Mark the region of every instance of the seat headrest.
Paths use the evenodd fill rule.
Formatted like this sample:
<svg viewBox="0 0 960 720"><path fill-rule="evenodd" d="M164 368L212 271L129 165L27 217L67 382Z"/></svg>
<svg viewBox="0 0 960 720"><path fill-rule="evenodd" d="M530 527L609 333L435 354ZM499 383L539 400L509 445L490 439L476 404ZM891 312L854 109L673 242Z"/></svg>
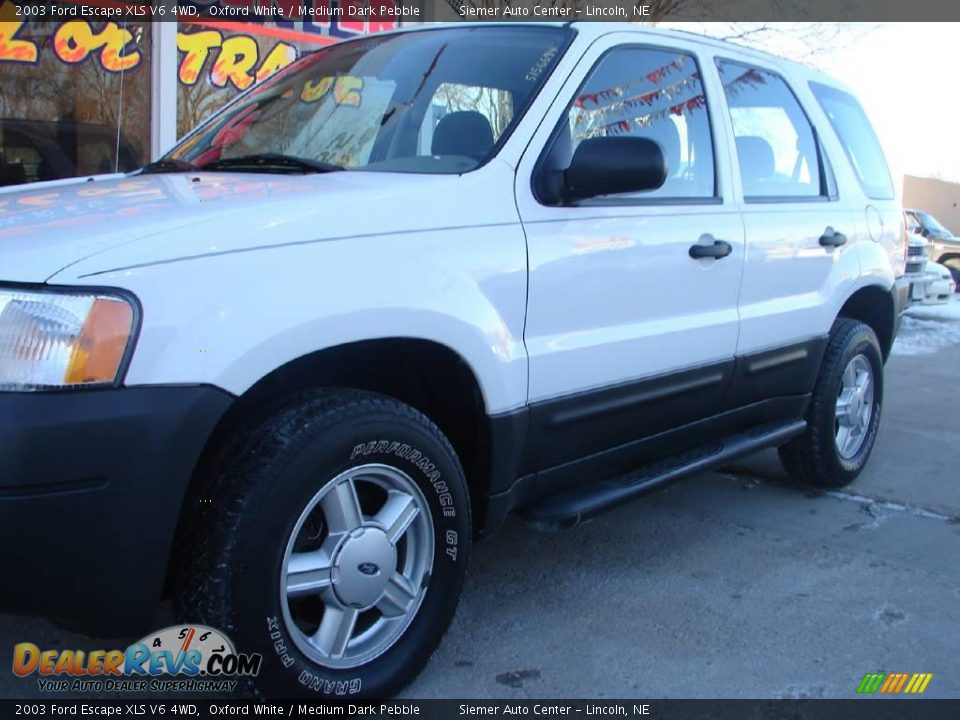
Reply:
<svg viewBox="0 0 960 720"><path fill-rule="evenodd" d="M469 157L481 161L488 155L494 144L493 132L489 120L479 111L457 111L444 116L437 125L434 131L431 148L432 155L453 155Z"/></svg>
<svg viewBox="0 0 960 720"><path fill-rule="evenodd" d="M772 178L776 171L774 151L771 146L764 138L757 136L741 136L736 138L736 146L739 159L742 177L745 184L759 180Z"/></svg>

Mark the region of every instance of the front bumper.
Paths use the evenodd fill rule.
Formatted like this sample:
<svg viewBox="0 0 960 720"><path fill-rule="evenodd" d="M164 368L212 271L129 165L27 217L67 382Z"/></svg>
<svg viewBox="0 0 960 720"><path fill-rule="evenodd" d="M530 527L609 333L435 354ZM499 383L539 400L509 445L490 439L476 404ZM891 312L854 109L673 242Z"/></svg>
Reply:
<svg viewBox="0 0 960 720"><path fill-rule="evenodd" d="M923 305L937 305L949 303L956 289L956 285L952 278L932 274L924 288L924 295L922 299L917 302Z"/></svg>
<svg viewBox="0 0 960 720"><path fill-rule="evenodd" d="M921 303L927 296L931 279L926 273L915 276L911 276L909 300L910 303Z"/></svg>
<svg viewBox="0 0 960 720"><path fill-rule="evenodd" d="M143 632L156 613L185 490L204 445L233 399L228 394L208 386L178 386L26 393L0 393L0 566L4 578L0 586L1 611L50 616L103 637Z"/></svg>

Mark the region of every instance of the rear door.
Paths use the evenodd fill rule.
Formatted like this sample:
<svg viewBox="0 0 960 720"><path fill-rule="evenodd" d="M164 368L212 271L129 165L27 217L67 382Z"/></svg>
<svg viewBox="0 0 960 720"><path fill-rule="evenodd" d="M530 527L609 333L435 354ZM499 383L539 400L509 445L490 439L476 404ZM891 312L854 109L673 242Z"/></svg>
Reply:
<svg viewBox="0 0 960 720"><path fill-rule="evenodd" d="M732 372L738 332L737 301L743 265L743 228L738 208L729 194L729 175L714 137L718 134L708 104L719 89L705 86L696 46L656 37L650 45L642 35L619 33L602 37L591 46L569 78L524 155L517 171L516 197L528 244L529 290L525 340L529 356L529 394L538 467L551 467L709 416L716 412ZM578 144L587 137L634 135L653 139L660 145L667 163L667 181L659 190L594 198L561 206L545 204L537 197L538 174L566 169ZM716 245L728 251L723 257L691 257L691 247Z"/></svg>
<svg viewBox="0 0 960 720"><path fill-rule="evenodd" d="M724 115L733 139L734 191L742 212L746 235L746 251L740 301L740 333L736 351L739 358L737 376L725 404L736 407L775 396L806 393L811 389L836 309L832 299L843 296L859 274L859 262L851 249L858 240L857 220L851 198L840 193L822 143L796 93L780 70L749 60L717 56L715 63L723 89Z"/></svg>

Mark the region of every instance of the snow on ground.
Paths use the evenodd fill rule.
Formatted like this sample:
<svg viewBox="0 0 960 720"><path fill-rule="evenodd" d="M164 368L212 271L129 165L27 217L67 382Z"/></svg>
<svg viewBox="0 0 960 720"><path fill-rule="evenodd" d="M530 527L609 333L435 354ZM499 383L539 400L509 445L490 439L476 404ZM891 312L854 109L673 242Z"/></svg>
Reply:
<svg viewBox="0 0 960 720"><path fill-rule="evenodd" d="M914 306L908 309L903 317L899 332L892 348L892 355L913 356L934 353L945 347L960 344L960 295L955 295L948 304L933 306Z"/></svg>

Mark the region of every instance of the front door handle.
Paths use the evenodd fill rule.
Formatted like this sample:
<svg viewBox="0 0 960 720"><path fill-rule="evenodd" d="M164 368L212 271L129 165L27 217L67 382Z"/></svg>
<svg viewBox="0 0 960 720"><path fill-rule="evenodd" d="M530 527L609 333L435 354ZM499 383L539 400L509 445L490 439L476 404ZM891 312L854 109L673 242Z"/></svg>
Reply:
<svg viewBox="0 0 960 720"><path fill-rule="evenodd" d="M839 247L846 243L847 239L843 233L837 231L830 227L828 227L824 233L819 239L819 244L824 247Z"/></svg>
<svg viewBox="0 0 960 720"><path fill-rule="evenodd" d="M711 245L695 244L689 248L689 257L696 259L701 259L708 258L721 259L731 254L732 250L732 246L727 242L720 240L715 240Z"/></svg>

